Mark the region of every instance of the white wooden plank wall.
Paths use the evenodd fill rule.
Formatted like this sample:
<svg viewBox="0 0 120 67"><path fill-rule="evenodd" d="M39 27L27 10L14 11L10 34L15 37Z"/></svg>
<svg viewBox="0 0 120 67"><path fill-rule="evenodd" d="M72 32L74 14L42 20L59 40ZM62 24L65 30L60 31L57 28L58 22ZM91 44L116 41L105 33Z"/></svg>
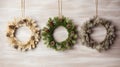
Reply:
<svg viewBox="0 0 120 67"><path fill-rule="evenodd" d="M8 22L8 21L12 21L14 17L19 17L20 15L20 0L0 0L0 67L120 67L120 0L99 0L99 16L111 20L116 27L117 27L118 31L116 32L118 36L114 44L110 50L100 53L95 50L91 49L81 45L81 41L79 39L79 43L77 43L74 47L74 49L62 52L56 51L55 51L52 49L48 48L44 45L42 39L38 45L38 47L34 50L26 52L21 52L16 50L10 46L8 41L5 35L6 35L6 30ZM70 18L74 21L74 24L79 26L78 29L79 31L80 26L88 19L94 16L95 14L95 4L94 0L63 0L63 15ZM57 0L26 0L26 15L36 20L40 27L41 28L43 28L46 24L49 17L53 17L58 15ZM102 39L105 35L105 31L104 28L96 28L98 29L94 29L99 32L94 35L92 35L98 39ZM24 33L24 35L30 34L28 33Z"/></svg>

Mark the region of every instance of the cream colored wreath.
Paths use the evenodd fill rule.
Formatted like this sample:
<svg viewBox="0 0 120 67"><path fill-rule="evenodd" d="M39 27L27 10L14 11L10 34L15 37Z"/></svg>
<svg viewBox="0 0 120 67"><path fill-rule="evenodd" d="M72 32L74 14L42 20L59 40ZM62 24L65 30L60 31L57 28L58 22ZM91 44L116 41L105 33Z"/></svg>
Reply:
<svg viewBox="0 0 120 67"><path fill-rule="evenodd" d="M7 36L12 46L16 49L23 51L27 51L27 50L35 48L40 40L40 28L39 30L37 23L36 25L35 21L30 18L26 18L22 19L23 18L19 18L15 19L12 23L10 23L8 27L7 33L6 37ZM25 26L29 28L32 32L32 33L31 37L29 41L25 42L24 43L17 39L16 36L16 32L18 28L23 27L21 26Z"/></svg>

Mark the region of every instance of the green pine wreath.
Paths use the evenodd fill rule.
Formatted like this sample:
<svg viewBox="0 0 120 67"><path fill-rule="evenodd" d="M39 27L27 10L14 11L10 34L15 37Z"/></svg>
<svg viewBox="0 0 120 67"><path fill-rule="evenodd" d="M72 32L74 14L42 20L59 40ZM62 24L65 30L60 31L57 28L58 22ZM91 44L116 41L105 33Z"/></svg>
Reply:
<svg viewBox="0 0 120 67"><path fill-rule="evenodd" d="M115 29L113 25L112 26L111 22L102 18L96 17L95 17L91 19L84 24L81 29L81 38L83 45L85 45L92 48L97 50L101 52L102 51L110 49L110 47L113 43L115 39ZM107 31L106 36L102 42L98 42L94 40L90 37L90 34L93 32L92 29L93 28L99 25L103 25L101 26L105 27L106 31Z"/></svg>
<svg viewBox="0 0 120 67"><path fill-rule="evenodd" d="M57 18L59 17L54 17L54 19L49 18L48 23L46 28L45 26L42 32L43 40L46 42L44 43L48 45L46 46L54 49L57 50L63 50L70 49L76 42L77 37L77 33L75 25L73 24L71 20L65 17L62 17L62 19ZM66 28L68 33L68 37L65 41L59 42L56 41L53 36L54 31L57 27L61 26L62 26Z"/></svg>

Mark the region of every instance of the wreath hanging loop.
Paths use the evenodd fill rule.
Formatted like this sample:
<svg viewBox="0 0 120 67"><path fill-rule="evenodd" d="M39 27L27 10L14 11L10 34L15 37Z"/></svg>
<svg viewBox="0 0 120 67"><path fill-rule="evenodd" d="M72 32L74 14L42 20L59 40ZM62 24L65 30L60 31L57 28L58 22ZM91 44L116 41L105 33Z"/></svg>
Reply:
<svg viewBox="0 0 120 67"><path fill-rule="evenodd" d="M30 49L34 49L37 45L40 40L40 30L38 26L34 20L30 18L23 18L25 19L21 18L19 18L15 19L12 23L9 24L6 36L7 36L11 44L14 48L22 51L26 51ZM28 41L24 43L17 39L16 36L16 32L18 28L22 27L25 26L29 28L31 30L32 34L29 40L30 41Z"/></svg>
<svg viewBox="0 0 120 67"><path fill-rule="evenodd" d="M72 23L72 21L65 17L62 17L61 19L58 17L54 17L54 19L49 18L48 23L46 28L45 26L42 32L43 40L46 42L44 43L48 45L47 46L56 50L63 50L71 48L76 42L77 37L77 33L75 25ZM65 41L59 42L56 41L53 36L54 31L57 27L61 26L62 26L66 28L68 33L68 37Z"/></svg>
<svg viewBox="0 0 120 67"><path fill-rule="evenodd" d="M93 17L95 18L91 19L84 24L81 28L81 38L83 45L85 45L92 48L97 50L101 52L101 51L106 50L108 50L113 43L113 42L115 38L115 30L114 26L110 23L111 22L102 18L97 17ZM101 42L97 42L93 40L90 36L90 35L92 32L92 28L96 27L96 26L100 25L104 26L107 32L106 35L105 39Z"/></svg>

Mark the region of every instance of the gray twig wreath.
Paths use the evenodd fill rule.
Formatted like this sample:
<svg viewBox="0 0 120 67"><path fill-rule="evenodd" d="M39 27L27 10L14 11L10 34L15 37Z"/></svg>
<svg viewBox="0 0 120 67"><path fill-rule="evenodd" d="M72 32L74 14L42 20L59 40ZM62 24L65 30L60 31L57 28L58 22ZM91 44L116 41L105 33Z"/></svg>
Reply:
<svg viewBox="0 0 120 67"><path fill-rule="evenodd" d="M48 21L47 27L44 28L42 33L43 39L45 42L46 45L47 43L47 46L56 50L64 50L70 48L76 43L77 36L76 32L77 34L76 28L72 22L72 21L65 17L62 17L62 19L57 18L59 17L54 17L54 19L51 19L51 17ZM59 42L56 41L53 36L54 31L57 27L61 26L62 26L66 28L68 32L68 37L65 41Z"/></svg>
<svg viewBox="0 0 120 67"><path fill-rule="evenodd" d="M94 17L94 18L89 21L88 21L83 25L81 29L82 29L81 32L81 39L83 44L87 46L98 50L99 51L101 51L109 49L111 45L112 45L115 38L115 30L113 25L108 21L104 19L96 17ZM107 32L107 34L105 38L102 42L99 43L93 40L90 36L90 35L92 32L92 28L98 25L101 25L105 27Z"/></svg>
<svg viewBox="0 0 120 67"><path fill-rule="evenodd" d="M11 43L12 46L16 49L23 51L28 51L26 50L31 49L35 48L38 43L40 39L40 30L34 20L33 20L29 18L22 19L20 18L19 20L19 18L13 21L13 22L9 24L7 32L7 35L6 35L9 39ZM27 42L23 43L16 38L16 35L15 35L18 28L23 27L21 26L25 26L29 28L32 32L32 34L30 40Z"/></svg>

